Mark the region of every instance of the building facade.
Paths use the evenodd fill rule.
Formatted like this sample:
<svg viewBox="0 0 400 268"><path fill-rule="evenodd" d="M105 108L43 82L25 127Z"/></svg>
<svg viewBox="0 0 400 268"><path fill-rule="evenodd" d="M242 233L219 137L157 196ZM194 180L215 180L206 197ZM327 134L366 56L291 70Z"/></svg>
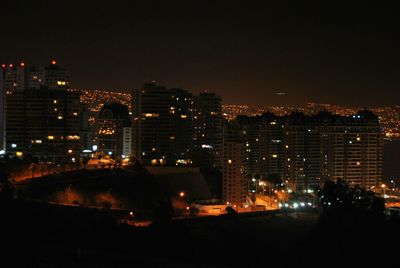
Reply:
<svg viewBox="0 0 400 268"><path fill-rule="evenodd" d="M226 204L238 207L243 207L246 201L247 194L248 190L246 164L246 160L245 143L240 125L233 123L226 123L224 126L223 149L222 158L222 175L223 179L222 188L222 194L223 200Z"/></svg>
<svg viewBox="0 0 400 268"><path fill-rule="evenodd" d="M213 93L204 92L194 97L194 138L195 152L194 161L198 166L205 167L212 167L217 168L221 167L222 154L223 128L222 105L221 106L222 98Z"/></svg>
<svg viewBox="0 0 400 268"><path fill-rule="evenodd" d="M193 139L193 103L192 94L185 90L175 88L171 89L152 83L147 83L141 89L133 91L133 127L134 155L145 164L158 165L188 165L192 163Z"/></svg>
<svg viewBox="0 0 400 268"><path fill-rule="evenodd" d="M11 156L20 156L27 155L54 160L66 161L78 157L82 149L81 138L81 133L84 123L83 113L84 109L80 102L80 93L69 89L69 79L66 70L53 63L49 66L40 68L28 67L23 63L17 66L10 65L3 68L3 83L5 119L5 153ZM35 71L39 69L43 71L40 75ZM40 84L35 84L32 80L36 81Z"/></svg>
<svg viewBox="0 0 400 268"><path fill-rule="evenodd" d="M379 185L382 179L383 130L380 126L378 117L369 111L361 111L351 116L340 116L325 112L310 116L297 112L284 116L277 116L269 114L254 117L240 116L235 120L241 125L245 140L246 166L249 175L248 179L263 179L272 176L279 178L283 182L288 183L293 191L304 193L309 193L321 186L327 180L334 180L343 179L353 186L357 185L364 188L369 188Z"/></svg>
<svg viewBox="0 0 400 268"><path fill-rule="evenodd" d="M249 176L249 179L267 179L272 176L283 179L284 175L284 163L285 156L284 152L285 146L283 138L284 136L284 118L268 113L266 113L259 116L252 117L244 116L239 116L236 121L241 125L246 147L246 154L247 172Z"/></svg>

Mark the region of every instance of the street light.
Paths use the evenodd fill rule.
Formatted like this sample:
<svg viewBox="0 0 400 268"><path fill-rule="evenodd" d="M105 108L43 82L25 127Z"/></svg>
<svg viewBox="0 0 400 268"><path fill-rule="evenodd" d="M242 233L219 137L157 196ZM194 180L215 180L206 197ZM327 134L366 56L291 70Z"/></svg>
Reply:
<svg viewBox="0 0 400 268"><path fill-rule="evenodd" d="M179 195L181 198L185 197L185 191L184 193L183 191L179 193Z"/></svg>
<svg viewBox="0 0 400 268"><path fill-rule="evenodd" d="M134 217L134 213L131 211L130 210L129 215L131 225L134 225L133 221Z"/></svg>
<svg viewBox="0 0 400 268"><path fill-rule="evenodd" d="M386 193L385 188L386 190L386 186L387 185L383 184L381 186L383 190L383 198L387 197L386 196Z"/></svg>

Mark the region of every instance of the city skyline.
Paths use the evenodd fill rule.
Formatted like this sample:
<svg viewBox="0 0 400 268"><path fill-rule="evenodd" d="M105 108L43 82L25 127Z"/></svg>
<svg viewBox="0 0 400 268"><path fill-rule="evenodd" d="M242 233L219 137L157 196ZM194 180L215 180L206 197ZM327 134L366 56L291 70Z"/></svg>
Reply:
<svg viewBox="0 0 400 268"><path fill-rule="evenodd" d="M0 4L2 23L0 50L0 219L1 240L0 263L5 267L296 267L389 266L398 248L389 245L400 237L400 100L398 16L395 8L386 3L348 2L341 1L153 0L76 1L72 0L12 0Z"/></svg>
<svg viewBox="0 0 400 268"><path fill-rule="evenodd" d="M71 82L75 88L139 88L142 83L154 80L163 85L187 88L196 93L208 90L224 97L225 102L256 105L298 105L309 101L363 107L398 104L399 95L396 91L400 83L397 77L398 61L396 27L394 9L388 7L346 4L346 10L340 3L330 4L299 4L286 6L275 3L257 5L237 1L213 3L209 2L194 3L146 1L118 2L111 7L103 3L96 3L95 8L90 3L80 4L65 2L62 8L48 1L40 1L36 3L12 2L5 3L5 25L3 35L7 37L0 45L0 63L16 63L22 60L28 63L44 64L43 59L56 59L66 67L74 78ZM376 98L377 91L381 97Z"/></svg>

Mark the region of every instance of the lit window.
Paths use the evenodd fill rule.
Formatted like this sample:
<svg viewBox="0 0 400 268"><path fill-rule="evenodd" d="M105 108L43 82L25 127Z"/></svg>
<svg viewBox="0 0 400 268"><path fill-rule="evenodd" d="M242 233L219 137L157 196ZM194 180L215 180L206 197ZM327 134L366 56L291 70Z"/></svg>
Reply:
<svg viewBox="0 0 400 268"><path fill-rule="evenodd" d="M228 164L232 164L232 160L230 158L228 161Z"/></svg>
<svg viewBox="0 0 400 268"><path fill-rule="evenodd" d="M58 116L58 120L62 120L63 118L63 116Z"/></svg>
<svg viewBox="0 0 400 268"><path fill-rule="evenodd" d="M146 117L158 117L159 115L160 114L152 113L147 113L143 115Z"/></svg>
<svg viewBox="0 0 400 268"><path fill-rule="evenodd" d="M56 104L57 102L57 100L53 100L53 103Z"/></svg>
<svg viewBox="0 0 400 268"><path fill-rule="evenodd" d="M48 136L49 141L50 140L54 140L54 136Z"/></svg>

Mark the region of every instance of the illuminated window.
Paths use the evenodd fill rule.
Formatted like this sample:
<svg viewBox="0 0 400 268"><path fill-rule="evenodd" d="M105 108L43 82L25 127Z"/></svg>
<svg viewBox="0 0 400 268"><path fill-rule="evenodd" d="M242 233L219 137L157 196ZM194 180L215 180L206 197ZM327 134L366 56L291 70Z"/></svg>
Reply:
<svg viewBox="0 0 400 268"><path fill-rule="evenodd" d="M54 140L54 136L48 136L47 138L50 140Z"/></svg>
<svg viewBox="0 0 400 268"><path fill-rule="evenodd" d="M228 164L232 164L232 160L230 158L228 161Z"/></svg>
<svg viewBox="0 0 400 268"><path fill-rule="evenodd" d="M76 116L79 114L76 112L74 112L73 115Z"/></svg>
<svg viewBox="0 0 400 268"><path fill-rule="evenodd" d="M56 104L57 102L57 100L53 100L53 103Z"/></svg>
<svg viewBox="0 0 400 268"><path fill-rule="evenodd" d="M180 117L183 119L187 118L187 115L181 115Z"/></svg>
<svg viewBox="0 0 400 268"><path fill-rule="evenodd" d="M147 113L143 115L146 117L158 117L159 115L160 114L152 113Z"/></svg>
<svg viewBox="0 0 400 268"><path fill-rule="evenodd" d="M62 120L63 118L63 116L58 116L58 120Z"/></svg>

